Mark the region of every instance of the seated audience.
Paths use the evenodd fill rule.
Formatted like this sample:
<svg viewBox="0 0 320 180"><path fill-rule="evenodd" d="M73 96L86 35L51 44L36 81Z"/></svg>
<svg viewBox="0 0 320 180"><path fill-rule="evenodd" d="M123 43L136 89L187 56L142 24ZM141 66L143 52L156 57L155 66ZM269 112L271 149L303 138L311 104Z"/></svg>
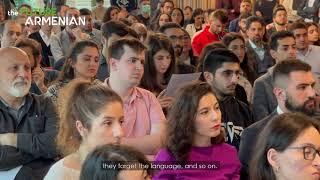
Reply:
<svg viewBox="0 0 320 180"><path fill-rule="evenodd" d="M146 54L146 60L144 66L144 73L142 77L140 86L145 89L150 91L156 96L158 96L158 100L162 108L167 108L171 105L172 97L168 97L164 96L164 92L162 92L168 84L172 74L174 74L176 69L175 62L174 51L170 41L165 35L158 33L148 37L148 43L147 41L148 50Z"/></svg>
<svg viewBox="0 0 320 180"><path fill-rule="evenodd" d="M287 12L284 6L280 5L276 5L274 9L273 10L273 23L266 26L266 28L268 36L269 37L274 33L279 31L283 31L287 30L288 22L287 16Z"/></svg>
<svg viewBox="0 0 320 180"><path fill-rule="evenodd" d="M92 83L96 84L101 82L95 78L98 70L99 62L99 49L97 44L91 41L81 41L76 43L74 47L72 48L71 53L67 60L65 62L63 68L58 77L55 83L50 86L47 91L46 96L48 96L52 99L55 104L57 104L57 100L60 90L73 79L78 78L89 81L94 82Z"/></svg>
<svg viewBox="0 0 320 180"><path fill-rule="evenodd" d="M230 144L234 146L238 149L240 143L240 139L243 129L254 123L253 114L248 106L243 102L235 98L237 84L238 84L240 72L240 62L238 58L235 54L230 51L226 49L221 49L217 48L219 49L214 49L207 52L203 61L203 66L202 71L205 81L212 85L214 91L218 100L220 107L222 115L223 126L225 130L226 134L226 141Z"/></svg>
<svg viewBox="0 0 320 180"><path fill-rule="evenodd" d="M32 82L30 90L31 93L37 94L39 95L47 92L47 86L52 82L58 77L59 72L55 70L43 69L40 65L41 59L41 45L36 41L32 39L28 38L21 38L16 41L15 46L16 47L22 50L28 55L31 67L32 78Z"/></svg>
<svg viewBox="0 0 320 180"><path fill-rule="evenodd" d="M123 140L124 144L134 147L145 154L149 155L153 155L157 152L161 145L162 135L164 132L164 127L165 117L158 101L154 95L150 91L137 87L141 80L144 70L145 56L146 48L138 39L120 39L120 40L113 42L108 49L108 57L110 65L110 77L105 80L104 85L109 87L119 94L124 103L124 111L125 117L123 126L125 135Z"/></svg>
<svg viewBox="0 0 320 180"><path fill-rule="evenodd" d="M121 10L117 7L115 6L112 6L108 7L104 14L102 22L105 23L111 20L117 21L118 19L119 21L118 15L120 11Z"/></svg>
<svg viewBox="0 0 320 180"><path fill-rule="evenodd" d="M151 173L151 165L146 158L142 153L128 146L111 144L107 144L96 148L94 151L87 155L87 157L84 162L81 169L80 180L113 180L117 179L122 180L128 179L135 180L146 180L150 179ZM118 165L119 162L122 165L130 166L134 166L138 168L120 168L114 169L108 168L103 168L102 164L109 165ZM141 166L150 166L147 169L139 168L139 164Z"/></svg>
<svg viewBox="0 0 320 180"><path fill-rule="evenodd" d="M246 14L251 13L252 9L252 4L251 0L242 0L240 4L240 13L239 17L234 19L230 21L229 26L229 32L239 32L241 29L239 25L240 20L241 20L240 18L241 14Z"/></svg>
<svg viewBox="0 0 320 180"><path fill-rule="evenodd" d="M276 97L278 106L274 110L270 115L246 128L242 133L241 142L239 152L239 158L242 164L241 177L244 179L248 179L249 170L248 166L254 152L253 147L257 144L258 140L257 137L271 119L276 116L288 112L301 112L307 115L312 116L316 110L315 91L314 87L315 81L311 71L311 67L307 64L299 60L286 60L280 62L276 64L273 70L272 75L273 91Z"/></svg>
<svg viewBox="0 0 320 180"><path fill-rule="evenodd" d="M274 66L269 68L267 72L256 80L254 84L253 91L253 110L255 118L257 121L262 119L272 113L277 106L277 100L274 94L273 89L272 78L272 74ZM296 58L297 54L296 48L296 44L294 36L291 32L285 31L280 31L273 34L270 39L270 53L273 58L278 63L289 58L294 59Z"/></svg>
<svg viewBox="0 0 320 180"><path fill-rule="evenodd" d="M194 56L193 53L191 41L191 38L188 32L184 29L181 30L184 32L183 45L183 47L182 52L179 59L180 63L181 63L194 66L195 67L197 66L198 62L197 57Z"/></svg>
<svg viewBox="0 0 320 180"><path fill-rule="evenodd" d="M140 8L140 12L138 13L138 17L139 21L145 25L147 27L149 27L150 23L151 9L150 0L140 0L139 6Z"/></svg>
<svg viewBox="0 0 320 180"><path fill-rule="evenodd" d="M225 143L224 134L221 125L222 122L221 113L218 100L211 86L204 82L195 82L180 89L170 112L168 120L166 144L166 148L159 151L155 159L156 163L165 164L169 162L172 164L176 162L177 164L184 165L192 164L195 162L215 162L219 163L219 169L202 169L198 168L194 169L179 169L175 170L169 169L162 169L157 172L153 178L154 180L161 179L224 179L228 177L228 179L239 179L240 171L240 165L235 148Z"/></svg>
<svg viewBox="0 0 320 180"><path fill-rule="evenodd" d="M179 24L182 27L184 27L184 15L182 9L178 8L173 8L173 9L170 15L172 20L172 22Z"/></svg>
<svg viewBox="0 0 320 180"><path fill-rule="evenodd" d="M10 175L14 177L18 180L33 179L39 180L43 178L50 166L58 155L55 144L55 139L57 132L57 123L58 117L55 108L50 99L43 96L40 96L29 93L32 79L31 74L31 65L27 55L24 51L14 47L0 48L1 67L0 65L0 169L2 175L8 173L8 176L0 177L6 179ZM16 170L8 171L12 169Z"/></svg>
<svg viewBox="0 0 320 180"><path fill-rule="evenodd" d="M280 180L283 179L307 179L305 180L319 179L320 175L320 161L319 157L320 139L320 126L319 122L304 115L299 113L287 113L280 115L269 122L263 130L258 138L259 140L253 154L253 159L250 165L250 179L257 179Z"/></svg>
<svg viewBox="0 0 320 180"><path fill-rule="evenodd" d="M93 7L92 12L92 18L97 21L102 21L103 19L103 17L107 9L104 6L104 0L96 0L96 5L97 6Z"/></svg>
<svg viewBox="0 0 320 180"><path fill-rule="evenodd" d="M87 155L91 151L97 146L112 143L120 143L123 134L122 125L124 117L122 101L120 97L115 92L101 84L92 84L91 82L83 81L78 79L70 82L62 91L59 97L59 111L60 115L59 130L57 138L57 143L64 156L64 158L55 163L51 168L44 179L47 180L78 180L80 176L80 169Z"/></svg>
<svg viewBox="0 0 320 180"><path fill-rule="evenodd" d="M228 16L226 12L222 9L218 9L209 15L209 25L207 25L201 33L196 36L194 36L192 43L193 50L196 56L199 56L203 48L208 44L215 41L220 41L223 37L225 34L224 30L225 30L226 23L228 22Z"/></svg>
<svg viewBox="0 0 320 180"><path fill-rule="evenodd" d="M151 30L155 31L155 32L159 31L160 27L169 22L172 22L171 16L165 13L161 13L155 21L151 21L153 22L150 26Z"/></svg>
<svg viewBox="0 0 320 180"><path fill-rule="evenodd" d="M20 24L15 21L11 20L8 20L4 25L4 27L1 39L1 48L9 47L10 46L14 46L14 45L17 40L22 34L22 28Z"/></svg>
<svg viewBox="0 0 320 180"><path fill-rule="evenodd" d="M252 92L252 86L249 80L253 81L253 73L252 69L248 66L247 61L247 59L245 53L245 41L243 37L240 34L236 33L229 33L223 37L222 41L227 48L231 51L236 54L240 61L240 73L239 80L238 84L244 88L246 92L247 100L249 102L251 102Z"/></svg>
<svg viewBox="0 0 320 180"><path fill-rule="evenodd" d="M192 16L191 20L191 24L186 25L186 30L189 34L192 40L192 37L193 39L195 33L200 31L202 30L203 22L203 13L204 13L202 9L200 8L198 8L194 10Z"/></svg>
<svg viewBox="0 0 320 180"><path fill-rule="evenodd" d="M139 35L132 29L127 26L123 23L118 21L114 21L112 20L105 23L103 24L101 28L103 38L102 39L102 51L100 57L99 64L99 68L97 74L97 79L103 81L107 78L109 77L110 73L109 67L108 52L108 48L112 43L113 42L121 38L139 38Z"/></svg>
<svg viewBox="0 0 320 180"><path fill-rule="evenodd" d="M311 23L306 23L307 28L308 32L308 40L310 45L313 45L320 46L320 40L319 31L319 27L318 23L310 22Z"/></svg>

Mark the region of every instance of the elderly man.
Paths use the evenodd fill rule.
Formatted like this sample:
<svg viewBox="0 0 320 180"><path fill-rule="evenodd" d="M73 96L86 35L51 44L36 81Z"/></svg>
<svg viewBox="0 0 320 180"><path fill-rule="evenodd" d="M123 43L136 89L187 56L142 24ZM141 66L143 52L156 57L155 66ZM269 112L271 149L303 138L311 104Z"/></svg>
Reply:
<svg viewBox="0 0 320 180"><path fill-rule="evenodd" d="M27 54L18 48L10 47L0 49L0 59L1 63L0 70L0 179L7 179L9 174L14 174L16 179L42 179L51 164L57 156L57 153L54 140L57 132L57 114L51 101L43 96L39 96L29 93L31 82L31 66Z"/></svg>

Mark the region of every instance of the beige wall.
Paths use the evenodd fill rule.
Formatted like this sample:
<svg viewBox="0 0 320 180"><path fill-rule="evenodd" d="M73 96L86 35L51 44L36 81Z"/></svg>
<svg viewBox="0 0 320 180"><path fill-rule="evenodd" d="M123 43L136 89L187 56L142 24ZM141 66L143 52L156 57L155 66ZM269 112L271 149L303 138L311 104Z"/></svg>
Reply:
<svg viewBox="0 0 320 180"><path fill-rule="evenodd" d="M201 8L205 10L209 8L214 8L215 6L215 0L173 0L175 4L175 7L180 7L182 9L186 6L188 5L192 7L193 9L197 8Z"/></svg>

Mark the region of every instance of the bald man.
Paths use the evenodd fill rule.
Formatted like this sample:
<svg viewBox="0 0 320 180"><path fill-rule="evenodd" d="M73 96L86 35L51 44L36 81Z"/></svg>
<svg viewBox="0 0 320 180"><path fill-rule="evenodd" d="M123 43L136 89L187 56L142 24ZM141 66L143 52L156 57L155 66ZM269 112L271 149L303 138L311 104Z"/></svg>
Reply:
<svg viewBox="0 0 320 180"><path fill-rule="evenodd" d="M57 114L51 100L43 96L39 96L29 93L31 82L31 66L27 54L23 51L14 47L0 48L0 63L1 61L0 72L0 179L5 179L6 175L1 177L5 173L11 172L16 170L16 175L15 179L43 179L43 178L49 167L57 156L57 153L54 141L57 131Z"/></svg>
<svg viewBox="0 0 320 180"><path fill-rule="evenodd" d="M18 38L20 37L22 33L22 29L21 25L14 21L10 20L5 23L4 28L2 35L1 42L1 48L6 47L13 46Z"/></svg>

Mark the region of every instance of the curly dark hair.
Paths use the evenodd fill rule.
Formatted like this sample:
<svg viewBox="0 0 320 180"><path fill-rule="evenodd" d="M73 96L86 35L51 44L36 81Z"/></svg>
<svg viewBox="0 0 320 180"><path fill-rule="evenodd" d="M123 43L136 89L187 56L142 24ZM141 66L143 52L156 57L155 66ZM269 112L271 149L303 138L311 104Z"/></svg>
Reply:
<svg viewBox="0 0 320 180"><path fill-rule="evenodd" d="M215 96L212 86L205 82L197 81L189 84L181 88L171 109L168 117L168 121L166 145L167 148L172 154L179 163L186 164L190 150L191 150L194 136L195 135L194 120L195 120L200 99L204 96L208 94L212 94ZM212 137L211 142L213 144L220 144L225 141L223 131L216 137Z"/></svg>

